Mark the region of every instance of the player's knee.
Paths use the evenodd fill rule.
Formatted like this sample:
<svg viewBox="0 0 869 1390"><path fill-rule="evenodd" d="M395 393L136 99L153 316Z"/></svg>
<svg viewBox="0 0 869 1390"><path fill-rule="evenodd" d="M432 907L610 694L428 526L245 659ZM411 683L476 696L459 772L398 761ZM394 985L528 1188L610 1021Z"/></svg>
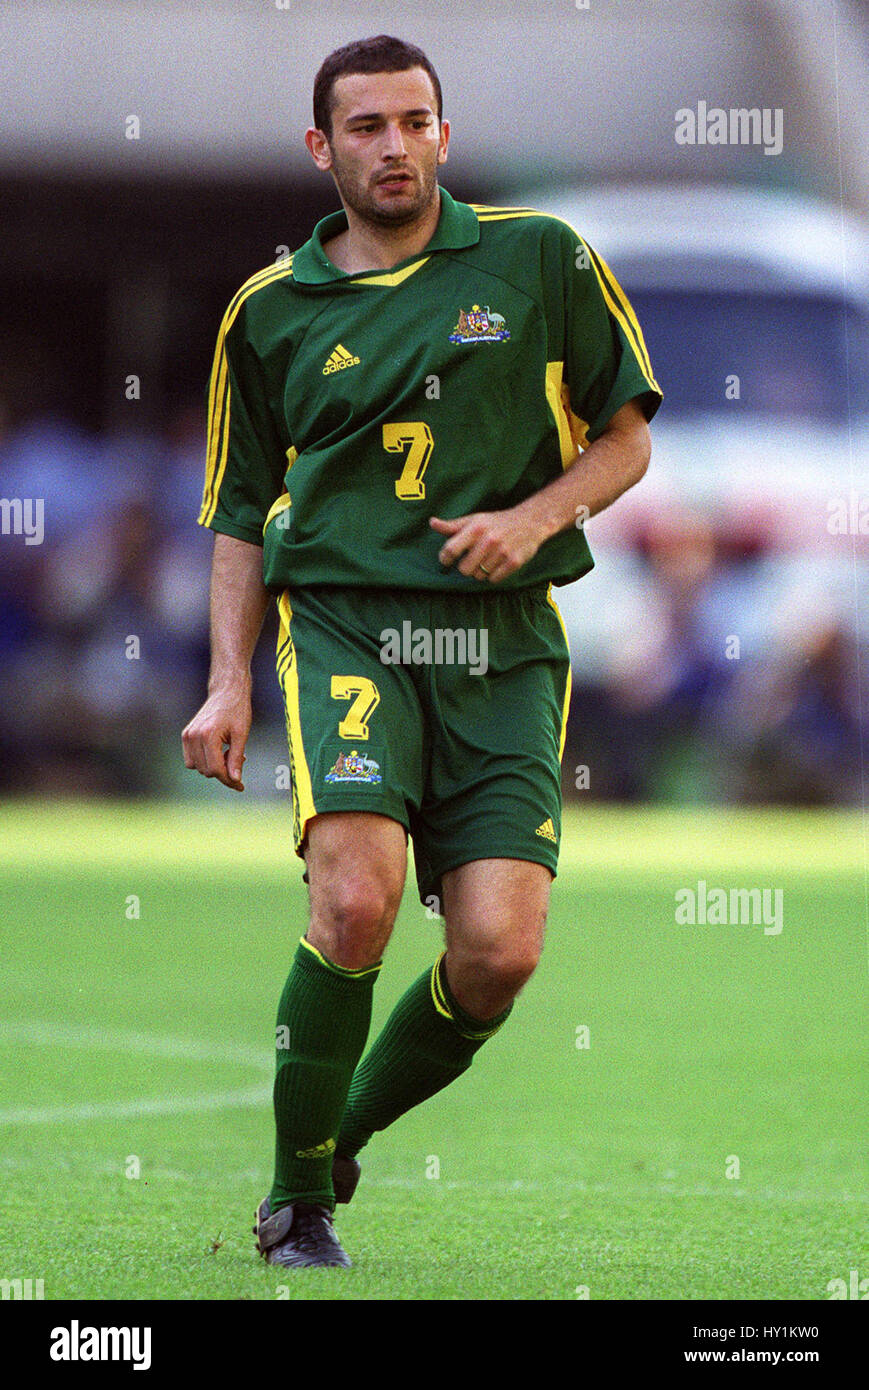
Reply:
<svg viewBox="0 0 869 1390"><path fill-rule="evenodd" d="M400 899L391 888L373 879L338 885L329 893L313 913L307 937L329 960L345 969L362 969L382 959L397 912Z"/></svg>
<svg viewBox="0 0 869 1390"><path fill-rule="evenodd" d="M505 995L515 996L528 981L536 969L540 956L540 945L531 941L490 947L481 953L475 963L479 978L492 988L496 988Z"/></svg>

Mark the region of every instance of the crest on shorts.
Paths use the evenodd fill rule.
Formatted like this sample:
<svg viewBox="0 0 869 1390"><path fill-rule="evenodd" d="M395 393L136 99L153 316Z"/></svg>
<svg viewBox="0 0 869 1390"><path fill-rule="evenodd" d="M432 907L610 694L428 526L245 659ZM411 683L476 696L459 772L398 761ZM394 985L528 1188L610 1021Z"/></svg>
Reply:
<svg viewBox="0 0 869 1390"><path fill-rule="evenodd" d="M481 306L475 303L469 311L460 308L458 322L449 337L450 342L462 344L487 341L494 342L504 341L512 337L503 315L492 310L489 305Z"/></svg>
<svg viewBox="0 0 869 1390"><path fill-rule="evenodd" d="M380 783L382 779L379 764L371 758L361 755L355 749L348 754L340 753L335 763L324 778L327 783Z"/></svg>

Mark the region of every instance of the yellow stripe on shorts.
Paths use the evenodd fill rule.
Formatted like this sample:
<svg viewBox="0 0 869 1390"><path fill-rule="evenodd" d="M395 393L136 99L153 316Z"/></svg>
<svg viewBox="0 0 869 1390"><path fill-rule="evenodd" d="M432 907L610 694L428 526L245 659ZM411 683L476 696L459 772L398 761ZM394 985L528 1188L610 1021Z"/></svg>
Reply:
<svg viewBox="0 0 869 1390"><path fill-rule="evenodd" d="M305 754L301 723L298 665L291 634L292 611L287 590L278 599L279 625L276 655L278 676L284 697L294 805L294 842L298 852L304 840L308 823L316 814L310 771Z"/></svg>
<svg viewBox="0 0 869 1390"><path fill-rule="evenodd" d="M564 637L568 658L568 669L562 715L562 723L559 747L559 762L562 759L566 740L567 726L572 686L572 669L570 663L570 650L568 636L562 615L552 595L552 585L550 584L547 593L547 600L553 609L558 619Z"/></svg>

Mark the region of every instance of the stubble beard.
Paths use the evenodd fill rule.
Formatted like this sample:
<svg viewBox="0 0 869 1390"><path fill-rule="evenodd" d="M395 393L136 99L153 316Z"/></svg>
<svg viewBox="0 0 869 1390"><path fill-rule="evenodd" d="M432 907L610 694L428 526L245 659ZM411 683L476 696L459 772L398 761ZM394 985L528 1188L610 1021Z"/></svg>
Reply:
<svg viewBox="0 0 869 1390"><path fill-rule="evenodd" d="M410 202L401 207L391 208L378 203L370 190L370 185L363 185L347 169L332 152L332 170L340 195L347 206L359 218L365 222L380 227L396 227L405 226L418 220L427 213L437 197L437 164L416 171L420 181L417 192Z"/></svg>

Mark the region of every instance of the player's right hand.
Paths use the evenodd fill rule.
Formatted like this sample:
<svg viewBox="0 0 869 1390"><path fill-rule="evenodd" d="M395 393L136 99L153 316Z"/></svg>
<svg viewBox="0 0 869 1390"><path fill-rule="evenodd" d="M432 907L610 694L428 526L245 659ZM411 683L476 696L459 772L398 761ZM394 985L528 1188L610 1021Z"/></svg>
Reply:
<svg viewBox="0 0 869 1390"><path fill-rule="evenodd" d="M229 690L214 691L182 732L182 742L185 766L209 778L216 778L229 788L238 791L245 790L241 778L243 764L245 760L244 750L252 722L250 691Z"/></svg>

